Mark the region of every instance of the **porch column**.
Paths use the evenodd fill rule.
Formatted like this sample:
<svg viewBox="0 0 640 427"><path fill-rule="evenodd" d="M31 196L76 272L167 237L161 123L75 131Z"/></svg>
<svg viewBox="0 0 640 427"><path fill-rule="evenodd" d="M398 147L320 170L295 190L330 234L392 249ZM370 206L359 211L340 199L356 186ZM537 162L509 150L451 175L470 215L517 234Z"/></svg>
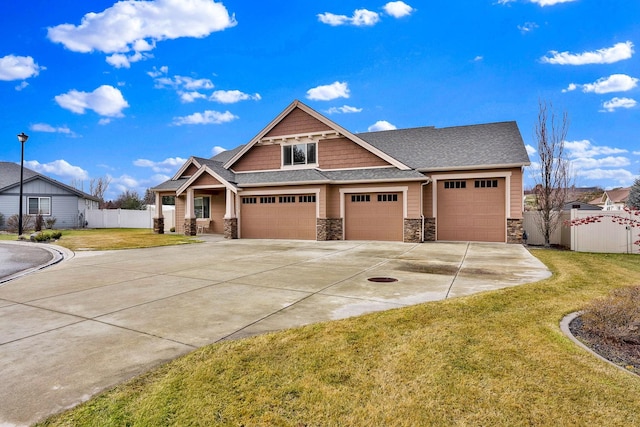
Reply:
<svg viewBox="0 0 640 427"><path fill-rule="evenodd" d="M238 236L238 223L236 211L236 194L232 190L227 188L225 200L226 204L226 209L224 219L224 237L228 239L236 239Z"/></svg>
<svg viewBox="0 0 640 427"><path fill-rule="evenodd" d="M154 233L159 234L164 234L164 218L162 208L162 197L160 193L156 191L155 196L155 201L156 215L153 219L153 229Z"/></svg>
<svg viewBox="0 0 640 427"><path fill-rule="evenodd" d="M195 215L194 198L194 190L190 188L191 189L187 189L187 193L185 210L184 229L184 234L188 236L195 236L197 233L197 228Z"/></svg>

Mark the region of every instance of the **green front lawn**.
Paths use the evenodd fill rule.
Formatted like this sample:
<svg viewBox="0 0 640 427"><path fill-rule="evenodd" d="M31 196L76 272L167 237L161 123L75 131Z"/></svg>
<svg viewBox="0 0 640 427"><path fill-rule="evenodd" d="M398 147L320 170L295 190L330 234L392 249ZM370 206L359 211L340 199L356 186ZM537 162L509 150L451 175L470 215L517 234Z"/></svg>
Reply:
<svg viewBox="0 0 640 427"><path fill-rule="evenodd" d="M640 257L632 255L589 254L536 249L535 253L554 273L553 277L538 283L331 322L205 347L103 394L70 411L49 419L44 425L92 426L113 425L348 426L457 426L640 426L640 377L619 371L574 345L558 328L563 315L582 308L586 303L616 287L640 284Z"/></svg>
<svg viewBox="0 0 640 427"><path fill-rule="evenodd" d="M80 250L102 250L125 249L142 248L182 244L200 242L196 237L191 237L173 233L165 234L154 234L152 230L148 229L78 229L74 230L62 230L62 238L54 243L75 251ZM17 240L17 234L0 234L0 239L5 240Z"/></svg>

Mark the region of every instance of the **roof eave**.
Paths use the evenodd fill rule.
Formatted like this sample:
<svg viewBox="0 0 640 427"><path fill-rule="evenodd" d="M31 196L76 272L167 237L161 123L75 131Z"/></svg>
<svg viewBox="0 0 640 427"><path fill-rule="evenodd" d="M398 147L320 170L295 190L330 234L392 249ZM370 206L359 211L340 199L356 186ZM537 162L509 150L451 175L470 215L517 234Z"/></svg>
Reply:
<svg viewBox="0 0 640 427"><path fill-rule="evenodd" d="M529 162L525 163L519 162L521 163L499 164L478 165L460 166L437 167L435 168L417 168L416 170L423 173L428 172L437 172L448 171L467 170L490 169L499 169L512 168L528 166L532 163Z"/></svg>

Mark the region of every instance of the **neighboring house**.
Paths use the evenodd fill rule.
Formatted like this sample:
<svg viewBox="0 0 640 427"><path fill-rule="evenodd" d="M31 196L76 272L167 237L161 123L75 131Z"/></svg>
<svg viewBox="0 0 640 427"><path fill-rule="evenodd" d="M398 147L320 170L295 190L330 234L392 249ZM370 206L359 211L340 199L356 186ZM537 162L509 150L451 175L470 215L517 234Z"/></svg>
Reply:
<svg viewBox="0 0 640 427"><path fill-rule="evenodd" d="M33 215L42 214L44 218L56 218L55 228L72 228L84 226L85 210L90 209L99 209L99 199L27 168L24 168L23 177L23 214ZM0 162L0 213L4 214L5 225L8 218L19 213L20 169L20 165L12 162Z"/></svg>
<svg viewBox="0 0 640 427"><path fill-rule="evenodd" d="M618 188L610 190L605 190L602 195L590 201L589 203L602 207L602 210L607 211L614 211L623 210L626 204L630 191L630 186L625 188Z"/></svg>
<svg viewBox="0 0 640 427"><path fill-rule="evenodd" d="M602 210L602 207L600 206L595 205L579 201L570 201L572 202L567 202L564 206L562 210L566 211L574 209L581 210Z"/></svg>
<svg viewBox="0 0 640 427"><path fill-rule="evenodd" d="M191 235L201 231L224 234L228 238L275 238L321 240L380 240L414 242L441 240L520 242L522 235L523 167L530 164L521 135L515 122L506 122L444 128L426 127L354 134L299 101L294 101L248 143L210 158L190 157L172 179L155 187L157 216L153 228L160 233L164 228L161 206L162 196L175 195L176 231Z"/></svg>

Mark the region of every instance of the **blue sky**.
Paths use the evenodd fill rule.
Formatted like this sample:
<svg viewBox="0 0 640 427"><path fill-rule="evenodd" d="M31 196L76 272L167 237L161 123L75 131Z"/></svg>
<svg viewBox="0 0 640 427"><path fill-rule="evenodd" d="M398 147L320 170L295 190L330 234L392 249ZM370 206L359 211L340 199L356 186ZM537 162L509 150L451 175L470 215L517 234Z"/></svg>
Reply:
<svg viewBox="0 0 640 427"><path fill-rule="evenodd" d="M635 0L568 0L378 1L267 1L158 0L146 1L9 0L3 4L0 30L1 160L20 162L20 145L15 135L23 131L31 137L25 145L26 166L88 191L91 178L108 177L112 180L105 199L113 199L126 189L140 192L169 178L190 155L206 157L247 142L296 98L353 132L424 126L441 127L516 120L535 164L536 157L534 131L539 99L551 102L558 116L566 111L571 122L565 145L579 186L629 186L640 172L640 91L639 84L640 2Z"/></svg>

